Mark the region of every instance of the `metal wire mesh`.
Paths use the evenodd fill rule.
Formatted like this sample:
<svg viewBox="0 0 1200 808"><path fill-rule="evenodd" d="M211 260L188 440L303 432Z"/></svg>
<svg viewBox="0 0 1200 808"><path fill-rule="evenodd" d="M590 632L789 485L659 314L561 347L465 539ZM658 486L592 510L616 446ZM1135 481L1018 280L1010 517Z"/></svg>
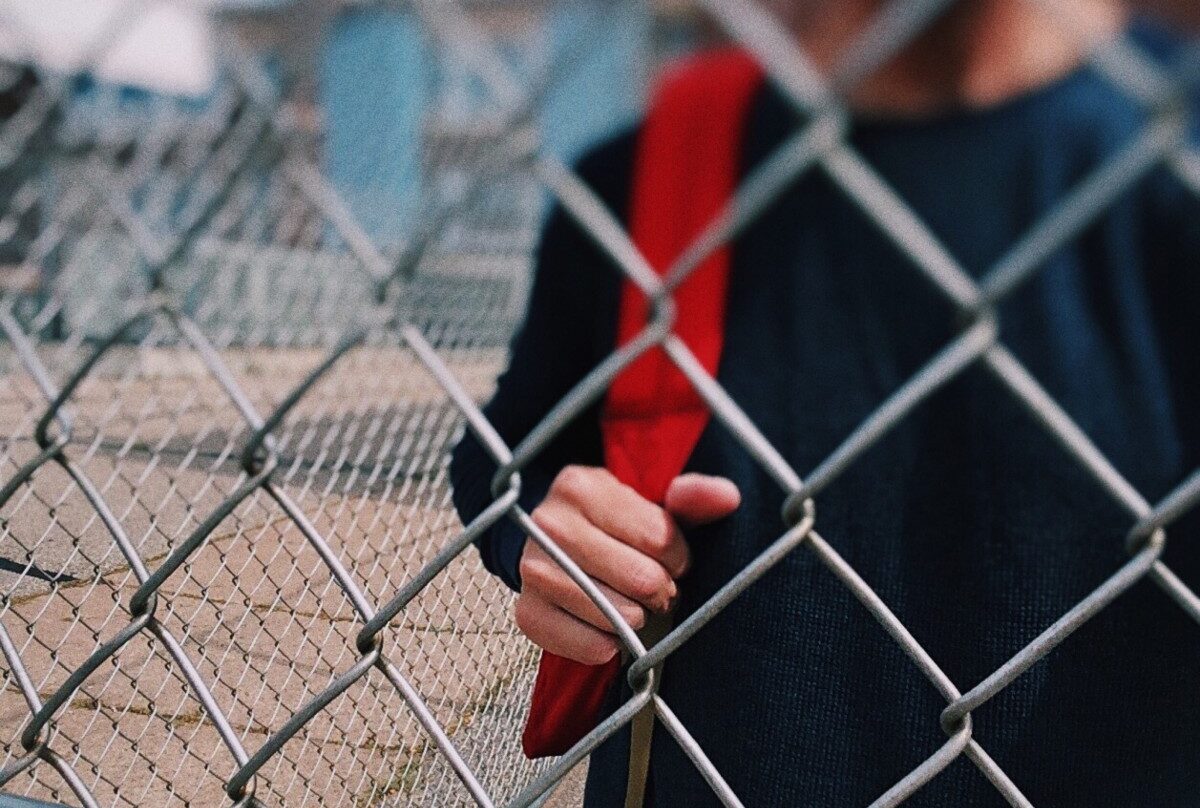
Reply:
<svg viewBox="0 0 1200 808"><path fill-rule="evenodd" d="M588 187L534 137L529 116L572 60L564 55L530 71L514 65L472 4L420 1L404 5L442 59L485 89L484 123L465 133L433 124L438 163L468 166L398 225L369 201L349 199L325 176L304 104L232 40L223 56L219 87L202 107L163 101L127 104L24 65L4 67L9 109L0 129L6 286L0 310L3 434L0 456L0 692L5 750L0 786L11 792L87 805L535 805L586 756L648 703L726 806L743 804L651 683L650 671L789 553L811 553L838 578L945 698L945 743L874 803L898 805L963 755L1015 806L1031 804L972 735L971 715L1142 578L1152 580L1198 621L1200 598L1162 562L1167 527L1200 500L1200 471L1156 505L1140 495L999 339L997 306L1152 168L1166 163L1197 193L1200 157L1187 148L1184 96L1198 60L1167 69L1124 40L1090 43L1091 58L1112 80L1154 112L1149 126L1059 203L977 284L844 137L847 112L838 91L885 62L950 5L949 0L890 3L827 80L772 17L752 0L706 0L702 4L728 34L755 55L810 121L744 182L735 199L662 281ZM888 398L808 476L794 470L673 333L668 306L639 338L600 365L518 446L508 447L480 412L520 309L540 190L546 190L653 300L662 300L713 249L735 237L795 179L818 165L963 316L961 334ZM988 677L963 689L951 681L885 603L818 531L818 493L935 392L972 366L985 368L1129 515L1128 563ZM563 427L599 399L620 370L652 346L662 346L723 424L789 497L779 539L664 639L647 649L595 586L517 504L519 472ZM535 656L508 623L508 596L480 570L469 543L500 519L515 519L611 618L631 656L632 698L565 756L543 767L523 762L515 741ZM493 506L464 529L449 508L445 453L462 428L471 429L501 467ZM582 16L580 42L609 9Z"/></svg>

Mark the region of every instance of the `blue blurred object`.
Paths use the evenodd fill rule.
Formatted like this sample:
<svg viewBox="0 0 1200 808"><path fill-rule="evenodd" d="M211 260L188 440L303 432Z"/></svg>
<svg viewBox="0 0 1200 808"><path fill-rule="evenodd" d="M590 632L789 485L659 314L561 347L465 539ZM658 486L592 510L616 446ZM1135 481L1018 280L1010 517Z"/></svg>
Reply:
<svg viewBox="0 0 1200 808"><path fill-rule="evenodd" d="M60 804L49 803L37 800L21 797L0 794L0 808L66 808Z"/></svg>
<svg viewBox="0 0 1200 808"><path fill-rule="evenodd" d="M649 62L648 52L650 17L639 3L610 3L604 12L576 3L565 3L557 7L549 23L556 53L564 49L579 32L590 24L589 18L603 12L605 37L602 42L586 41L584 50L575 50L580 62L565 67L561 79L555 83L544 107L541 120L544 144L550 152L568 162L573 162L589 147L632 124L642 108L646 66Z"/></svg>
<svg viewBox="0 0 1200 808"><path fill-rule="evenodd" d="M421 192L444 187L443 179L426 176L431 161L423 158L430 126L429 111L434 110L438 132L444 135L459 120L467 131L496 107L485 82L422 35L419 21L409 12L397 9L362 8L346 10L337 18L322 57L320 101L326 120L325 169L367 232L384 248L403 242L424 203L433 201ZM523 37L518 47L501 51L512 73L526 91L539 63L562 65L565 52L576 54L571 64L559 68L537 121L540 139L547 151L569 162L590 145L632 123L641 107L650 17L641 5L620 1L601 4L554 3L516 37ZM579 38L599 13L603 15L604 38ZM530 200L530 216L536 216L536 199Z"/></svg>
<svg viewBox="0 0 1200 808"><path fill-rule="evenodd" d="M396 224L409 220L417 205L420 182L420 139L423 111L430 88L428 76L431 54L416 23L406 11L378 8L351 9L339 16L331 32L321 66L321 102L326 122L325 170L332 184L342 192L361 225L380 244L396 243L402 235Z"/></svg>

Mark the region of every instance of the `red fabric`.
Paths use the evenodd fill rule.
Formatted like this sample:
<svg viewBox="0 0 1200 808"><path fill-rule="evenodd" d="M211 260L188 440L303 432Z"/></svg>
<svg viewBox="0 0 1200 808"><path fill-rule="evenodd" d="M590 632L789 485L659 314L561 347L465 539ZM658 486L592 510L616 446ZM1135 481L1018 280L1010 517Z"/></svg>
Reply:
<svg viewBox="0 0 1200 808"><path fill-rule="evenodd" d="M762 69L744 52L728 50L693 59L670 73L658 91L638 141L633 177L630 222L632 239L657 272L663 274L732 198L738 179L744 127L751 100L762 81ZM660 348L643 355L614 380L607 396L601 422L606 465L615 476L652 501L661 503L670 481L681 473L710 416L701 398ZM523 740L524 752L531 758L563 754L598 724L605 697L621 670L620 657L603 666L586 666L545 652L541 660ZM676 292L677 320L674 328L709 373L715 374L721 354L731 251L723 247L696 269ZM617 331L618 346L632 341L647 325L648 301L632 281L623 284Z"/></svg>

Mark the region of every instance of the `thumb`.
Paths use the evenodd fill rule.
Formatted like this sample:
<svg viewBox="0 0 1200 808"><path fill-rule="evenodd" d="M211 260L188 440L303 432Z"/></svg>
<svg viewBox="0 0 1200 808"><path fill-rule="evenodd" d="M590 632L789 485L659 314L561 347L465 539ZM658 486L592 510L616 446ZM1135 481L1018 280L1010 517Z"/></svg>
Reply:
<svg viewBox="0 0 1200 808"><path fill-rule="evenodd" d="M664 499L664 507L672 517L685 526L706 524L725 517L737 509L741 502L740 491L732 481L720 477L691 473L679 476L670 483Z"/></svg>

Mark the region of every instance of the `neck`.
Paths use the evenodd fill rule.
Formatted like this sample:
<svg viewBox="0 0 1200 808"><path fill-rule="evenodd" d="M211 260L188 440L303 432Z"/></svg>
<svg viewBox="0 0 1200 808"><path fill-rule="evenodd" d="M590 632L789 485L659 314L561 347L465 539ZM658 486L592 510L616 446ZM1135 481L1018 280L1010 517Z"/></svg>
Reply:
<svg viewBox="0 0 1200 808"><path fill-rule="evenodd" d="M871 114L898 117L921 117L956 108L981 108L991 106L1049 83L1075 69L1085 56L1087 42L1113 36L1126 22L1121 8L1104 0L1059 0L1064 12L1049 15L1027 0L962 0L883 67L847 90L853 108ZM795 12L793 23L801 41L817 65L828 75L835 69L840 55L876 12L877 0L841 0L834 15L814 10Z"/></svg>

